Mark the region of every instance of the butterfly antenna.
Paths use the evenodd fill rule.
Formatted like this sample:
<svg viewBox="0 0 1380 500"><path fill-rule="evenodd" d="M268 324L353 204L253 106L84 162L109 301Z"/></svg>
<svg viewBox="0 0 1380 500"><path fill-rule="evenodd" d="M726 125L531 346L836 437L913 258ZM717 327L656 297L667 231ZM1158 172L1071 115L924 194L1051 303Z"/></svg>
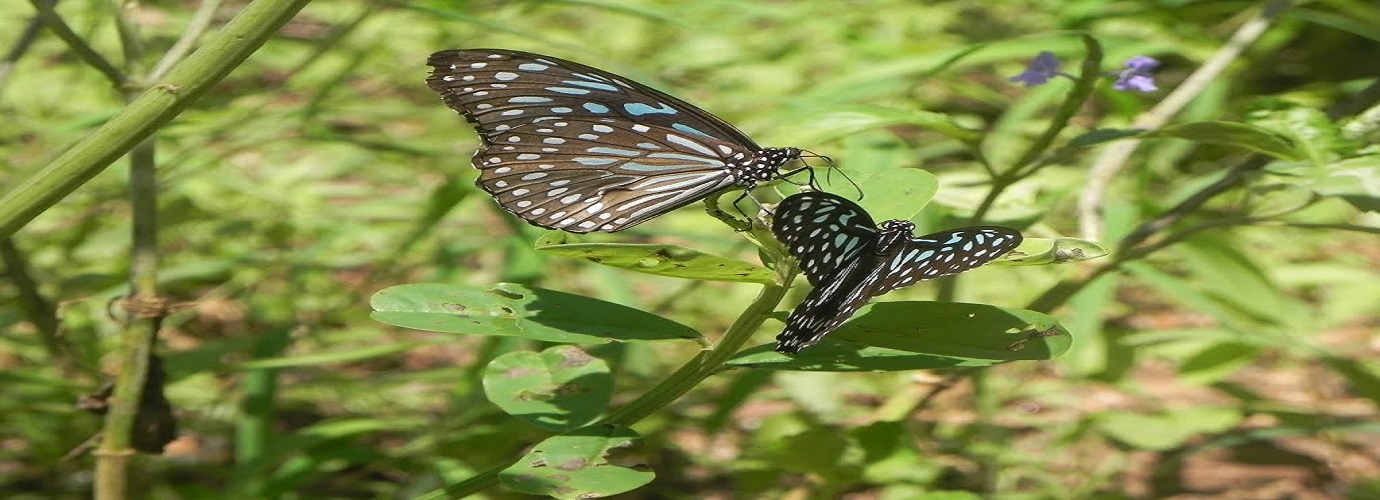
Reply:
<svg viewBox="0 0 1380 500"><path fill-rule="evenodd" d="M827 164L825 177L825 181L831 183L831 176L833 172L837 170L844 178L858 193L858 200L862 200L865 195L858 184L854 181L834 163L832 159L826 156L816 154L808 152L811 156L823 159ZM813 184L813 170L812 172L811 185L817 190L821 190Z"/></svg>

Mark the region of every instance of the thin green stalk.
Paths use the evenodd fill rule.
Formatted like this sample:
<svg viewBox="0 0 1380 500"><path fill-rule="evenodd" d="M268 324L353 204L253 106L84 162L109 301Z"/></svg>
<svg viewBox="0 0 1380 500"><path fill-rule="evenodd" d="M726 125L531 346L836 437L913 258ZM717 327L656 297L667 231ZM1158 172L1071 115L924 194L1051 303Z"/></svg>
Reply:
<svg viewBox="0 0 1380 500"><path fill-rule="evenodd" d="M119 365L121 369L118 375L109 411L105 417L101 445L94 453L96 457L95 480L93 488L93 497L98 500L112 500L128 498L128 478L126 473L130 460L136 453L131 447L131 434L130 430L134 428L143 391L143 381L147 378L150 358L153 353L153 344L161 318L148 318L148 321L132 321L122 334L119 351Z"/></svg>
<svg viewBox="0 0 1380 500"><path fill-rule="evenodd" d="M0 264L3 264L3 275L14 287L16 291L15 303L26 321L35 326L37 335L43 346L48 361L58 365L62 374L69 379L76 379L79 375L88 381L101 379L101 375L95 367L82 363L68 338L62 335L61 326L57 316L57 309L53 302L41 293L38 282L23 251L9 238L0 240Z"/></svg>
<svg viewBox="0 0 1380 500"><path fill-rule="evenodd" d="M30 0L37 14L37 17L45 26L66 43L73 53L93 68L105 75L112 85L118 88L123 87L127 82L127 75L94 49L71 28L54 10L56 0Z"/></svg>
<svg viewBox="0 0 1380 500"><path fill-rule="evenodd" d="M121 112L86 138L53 160L40 171L22 182L0 200L0 237L7 237L90 179L178 115L261 46L310 0L254 0L204 46L170 71L166 77L156 82Z"/></svg>
<svg viewBox="0 0 1380 500"><path fill-rule="evenodd" d="M112 0L112 5L114 12L114 22L120 41L120 45L123 50L125 75L136 75L143 77L147 75L143 66L143 58L144 52L138 23L133 20L137 17L137 11L140 7L140 2L136 0Z"/></svg>
<svg viewBox="0 0 1380 500"><path fill-rule="evenodd" d="M176 42L165 52L148 76L152 80L157 80L167 73L176 63L182 60L192 50L196 43L207 31L221 5L221 0L206 0L199 3L196 11L191 18Z"/></svg>
<svg viewBox="0 0 1380 500"><path fill-rule="evenodd" d="M1103 53L1100 43L1086 32L1079 35L1085 47L1086 53L1079 76L1069 94L1056 111L1045 130L1005 173L1010 175L1009 179L1013 182L1034 173L1041 164L1037 160L1046 154L1048 148L1092 95L1097 83L1102 77L1102 65Z"/></svg>
<svg viewBox="0 0 1380 500"><path fill-rule="evenodd" d="M161 391L162 387L151 387L146 384L161 324L167 313L166 303L158 292L158 213L155 145L151 137L137 144L130 152L129 184L132 216L131 233L132 252L129 293L121 303L126 313L121 346L117 354L120 361L112 400L104 423L101 442L96 452L95 475L93 497L99 500L128 498L129 459L137 451L131 447L141 414L146 391ZM116 21L125 58L124 75L138 74L143 51L135 23L130 22L125 14L137 6L128 0L116 4ZM126 87L126 100L132 100L134 96Z"/></svg>
<svg viewBox="0 0 1380 500"><path fill-rule="evenodd" d="M11 48L0 61L0 92L2 92L8 81L15 64L25 54L35 41L39 32L45 24L36 16L28 21Z"/></svg>
<svg viewBox="0 0 1380 500"><path fill-rule="evenodd" d="M130 291L123 303L127 323L121 335L122 341L118 354L119 362L114 394L103 428L101 443L96 453L94 499L127 499L128 458L136 452L130 446L145 396L144 390L161 390L161 387L149 387L145 384L161 324L167 313L167 303L158 292L157 187L154 146L151 140L146 140L130 153L130 192L132 215L132 251Z"/></svg>
<svg viewBox="0 0 1380 500"><path fill-rule="evenodd" d="M703 351L656 387L641 397L607 416L603 422L619 426L629 426L659 410L687 393L705 379L719 371L730 357L736 354L771 314L783 298L790 287L774 284L766 286L714 347Z"/></svg>

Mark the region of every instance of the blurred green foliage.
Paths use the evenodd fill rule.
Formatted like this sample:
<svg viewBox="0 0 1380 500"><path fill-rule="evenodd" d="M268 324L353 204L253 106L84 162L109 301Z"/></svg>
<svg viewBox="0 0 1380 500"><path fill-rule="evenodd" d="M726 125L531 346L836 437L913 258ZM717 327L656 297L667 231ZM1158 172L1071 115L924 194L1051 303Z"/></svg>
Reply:
<svg viewBox="0 0 1380 500"><path fill-rule="evenodd" d="M1378 89L1380 7L1369 2L1321 1L1290 7L1159 130L1133 131L1135 121L1202 67L1265 4L1257 2L805 2L651 1L382 3L326 0L314 2L210 93L157 134L159 292L178 305L163 323L158 345L181 438L159 455L142 455L130 470L132 496L299 498L415 497L477 478L496 481L483 494L495 499L544 490L513 470L498 478L494 469L541 450L571 459L567 442L599 448L589 459L642 486L628 497L867 496L882 498L1151 498L1177 494L1367 498L1380 490L1380 460L1373 452L1380 373L1375 338L1380 300ZM1053 361L1018 361L979 369L838 373L738 369L722 371L628 429L589 428L558 438L487 401L485 375L490 360L550 357L550 346L522 337L463 336L393 327L371 320L370 296L403 283L439 283L481 289L503 282L585 295L654 314L716 340L752 300L760 285L656 276L550 255L533 247L546 232L510 218L472 184L475 133L423 85L428 53L461 47L504 47L572 58L666 90L733 122L765 146L799 146L830 157L867 191L873 213L913 218L923 231L983 220L1022 228L1029 237L1081 236L1078 201L1108 140L1141 137L1098 206L1106 258L1060 266L994 266L889 294L882 301L945 299L1028 308L1051 315L1072 334L1072 349ZM0 376L7 394L0 402L0 487L13 498L84 498L92 489L90 445L102 419L74 406L117 372L122 319L112 302L129 291L131 216L126 163L118 162L0 244ZM31 5L0 3L0 40L18 56L0 67L0 185L6 193L124 108L124 97L47 29L27 37ZM1020 178L987 203L993 167L1017 166L1055 118L1074 84L1066 79L1028 90L1005 81L1042 49L1056 53L1072 73L1090 54L1074 30L1100 41L1105 71L1138 53L1161 59L1158 94L1128 94L1099 85ZM123 15L148 55L126 62L111 3L60 2L56 11L91 47L126 68L150 67L193 20L189 4L136 4ZM649 392L702 348L692 341L587 345L583 351L607 366L576 377L614 377L613 408ZM590 235L582 244L642 242L757 264L757 247L693 206L616 235ZM923 209L886 202L920 196L899 183L922 167L938 181L935 199ZM767 343L782 324L769 320L755 338ZM782 308L804 296L799 285Z"/></svg>

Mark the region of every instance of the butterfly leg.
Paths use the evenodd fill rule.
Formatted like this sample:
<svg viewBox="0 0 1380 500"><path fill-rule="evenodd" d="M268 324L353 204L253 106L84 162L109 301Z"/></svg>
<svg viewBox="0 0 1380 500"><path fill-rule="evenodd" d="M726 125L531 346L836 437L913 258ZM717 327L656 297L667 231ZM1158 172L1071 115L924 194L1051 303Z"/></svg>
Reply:
<svg viewBox="0 0 1380 500"><path fill-rule="evenodd" d="M718 201L724 192L720 192L711 195L704 200L707 213L712 216L728 225L738 232L749 231L752 226L751 220L741 220L729 214L721 209ZM737 199L734 204L737 208Z"/></svg>
<svg viewBox="0 0 1380 500"><path fill-rule="evenodd" d="M755 219L754 217L747 214L738 203L742 202L745 199L751 199L753 203L759 207L763 206L761 202L751 195L751 189L746 189L736 198L732 204L733 206L744 218L742 222L746 226L744 230L750 229Z"/></svg>

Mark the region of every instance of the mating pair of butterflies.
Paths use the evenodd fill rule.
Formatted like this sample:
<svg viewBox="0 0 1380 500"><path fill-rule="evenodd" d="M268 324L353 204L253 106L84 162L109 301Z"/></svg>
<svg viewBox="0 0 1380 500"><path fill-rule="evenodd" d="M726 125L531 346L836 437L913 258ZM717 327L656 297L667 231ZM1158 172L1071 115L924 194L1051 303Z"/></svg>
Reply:
<svg viewBox="0 0 1380 500"><path fill-rule="evenodd" d="M783 171L785 164L802 157L801 148L762 148L732 125L695 106L644 85L595 68L549 56L502 49L438 51L427 60L433 71L426 82L447 104L474 124L482 142L471 163L481 171L477 183L507 210L536 226L579 233L620 231L728 188L750 189L809 168ZM915 238L910 222L889 219L878 226L861 207L836 195L808 190L785 199L775 210L772 231L796 259L814 289L790 316L775 350L792 354L819 341L873 297L924 280L960 273L994 260L1019 245L1022 235L1008 228L985 226L946 231Z"/></svg>

